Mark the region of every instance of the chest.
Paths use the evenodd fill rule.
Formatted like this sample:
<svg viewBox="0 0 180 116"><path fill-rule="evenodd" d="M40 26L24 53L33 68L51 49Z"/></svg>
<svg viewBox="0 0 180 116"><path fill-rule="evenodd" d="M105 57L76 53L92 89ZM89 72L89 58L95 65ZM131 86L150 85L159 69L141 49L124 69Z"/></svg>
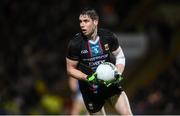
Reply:
<svg viewBox="0 0 180 116"><path fill-rule="evenodd" d="M92 70L95 71L98 65L104 62L111 61L110 48L108 41L101 41L101 39L98 40L93 42L91 41L86 41L82 42L82 45L80 53L80 62L81 64L85 64L86 66L91 67ZM83 69L85 70L85 68L81 68ZM84 71L87 72L88 72L88 71Z"/></svg>
<svg viewBox="0 0 180 116"><path fill-rule="evenodd" d="M82 44L81 50L80 54L81 58L91 58L100 56L106 54L110 52L109 45L108 41L102 41L99 39L96 41L83 41Z"/></svg>

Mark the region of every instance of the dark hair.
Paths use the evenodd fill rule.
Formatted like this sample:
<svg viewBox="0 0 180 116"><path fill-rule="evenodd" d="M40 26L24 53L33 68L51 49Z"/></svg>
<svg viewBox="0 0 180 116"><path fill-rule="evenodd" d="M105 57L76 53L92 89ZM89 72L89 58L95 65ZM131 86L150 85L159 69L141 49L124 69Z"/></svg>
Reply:
<svg viewBox="0 0 180 116"><path fill-rule="evenodd" d="M85 8L84 8L80 11L80 15L85 15L89 16L92 20L99 20L99 16L95 9L87 7Z"/></svg>

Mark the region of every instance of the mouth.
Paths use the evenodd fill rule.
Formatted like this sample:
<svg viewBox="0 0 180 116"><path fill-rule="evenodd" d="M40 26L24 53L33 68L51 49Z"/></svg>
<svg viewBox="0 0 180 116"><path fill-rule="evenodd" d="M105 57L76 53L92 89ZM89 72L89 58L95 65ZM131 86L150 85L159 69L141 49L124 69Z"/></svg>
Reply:
<svg viewBox="0 0 180 116"><path fill-rule="evenodd" d="M86 31L86 29L81 29L84 34Z"/></svg>

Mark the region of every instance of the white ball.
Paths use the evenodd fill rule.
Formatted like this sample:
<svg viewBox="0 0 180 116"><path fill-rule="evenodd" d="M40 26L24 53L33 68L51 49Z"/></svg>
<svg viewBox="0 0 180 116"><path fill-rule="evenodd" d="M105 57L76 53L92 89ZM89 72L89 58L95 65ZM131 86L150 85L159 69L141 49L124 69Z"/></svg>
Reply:
<svg viewBox="0 0 180 116"><path fill-rule="evenodd" d="M101 64L97 67L96 71L97 75L97 77L98 79L106 81L111 81L115 79L114 74L115 76L115 71L117 71L117 69L114 64L113 64L109 62L105 62Z"/></svg>

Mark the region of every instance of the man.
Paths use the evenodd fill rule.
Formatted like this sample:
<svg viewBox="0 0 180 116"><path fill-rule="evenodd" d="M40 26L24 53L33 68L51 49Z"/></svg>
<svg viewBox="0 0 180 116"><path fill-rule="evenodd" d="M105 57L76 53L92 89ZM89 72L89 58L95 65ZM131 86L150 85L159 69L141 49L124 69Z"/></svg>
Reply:
<svg viewBox="0 0 180 116"><path fill-rule="evenodd" d="M86 8L81 11L79 18L81 31L81 32L75 35L75 36L70 42L68 46L68 51L66 59L67 67L67 73L72 77L78 79L80 90L82 94L84 102L89 113L93 115L105 115L104 106L105 102L109 103L110 105L114 107L119 114L128 115L133 115L130 108L128 99L125 93L122 89L119 82L113 83L109 86L107 86L103 83L100 83L97 78L97 75L94 73L99 64L106 62L113 62L113 58L119 74L119 78L123 72L125 64L125 60L123 52L121 48L118 43L116 36L111 32L103 29L98 29L98 25L99 17L95 10Z"/></svg>

